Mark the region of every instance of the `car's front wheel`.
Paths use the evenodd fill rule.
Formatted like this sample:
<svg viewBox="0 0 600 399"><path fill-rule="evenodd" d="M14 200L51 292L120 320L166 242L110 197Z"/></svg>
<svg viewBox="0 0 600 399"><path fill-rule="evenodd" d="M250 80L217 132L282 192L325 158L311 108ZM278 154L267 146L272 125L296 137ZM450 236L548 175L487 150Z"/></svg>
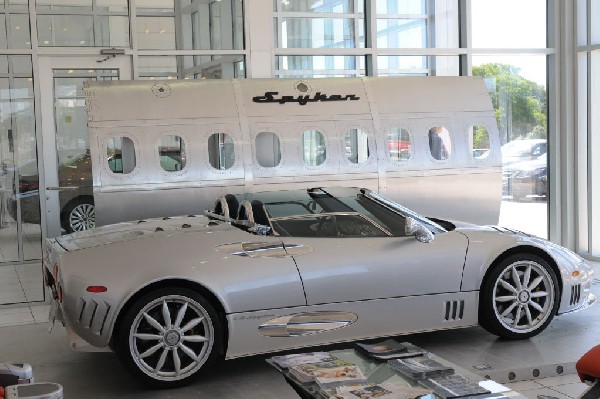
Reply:
<svg viewBox="0 0 600 399"><path fill-rule="evenodd" d="M559 288L557 276L551 266L543 259L537 256L529 254L517 254L509 257L495 265L483 282L480 293L479 322L487 330L501 337L512 339L524 339L536 335L545 329L556 313L559 302Z"/></svg>
<svg viewBox="0 0 600 399"><path fill-rule="evenodd" d="M115 340L117 353L128 370L135 376L147 384L159 388L170 388L188 384L200 375L199 371L220 356L222 344L222 327L217 313L209 302L197 292L186 288L172 287L155 290L145 295L136 301L129 309L122 320Z"/></svg>

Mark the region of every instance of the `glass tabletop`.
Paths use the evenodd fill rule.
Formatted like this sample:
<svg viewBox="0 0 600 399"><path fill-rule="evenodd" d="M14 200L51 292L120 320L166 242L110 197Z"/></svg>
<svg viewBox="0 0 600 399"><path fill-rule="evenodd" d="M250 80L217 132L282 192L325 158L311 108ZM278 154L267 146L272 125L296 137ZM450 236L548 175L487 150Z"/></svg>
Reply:
<svg viewBox="0 0 600 399"><path fill-rule="evenodd" d="M397 387L416 387L425 388L418 380L403 375L398 372L385 360L377 360L353 348L329 351L328 353L340 360L357 366L367 379L360 384L392 384ZM481 376L448 361L430 352L424 351L423 355L402 359L404 361L411 359L415 359L420 363L425 360L431 360L453 369L453 374L447 379L458 378L452 376L462 376L469 382L484 388L491 392L468 395L460 395L461 398L469 397L476 398L524 398L522 395L490 380L486 380ZM302 398L310 399L317 398L330 398L336 388L321 388L315 381L302 382L288 369L280 367L272 356L266 361L284 375L286 380ZM437 379L432 379L435 380L426 387L434 392L420 397L424 399L432 399L445 398L441 395L431 388L438 388L437 391L450 388L444 382L444 388L435 387ZM400 344L417 348L410 343L404 342ZM366 397L380 397L375 395Z"/></svg>

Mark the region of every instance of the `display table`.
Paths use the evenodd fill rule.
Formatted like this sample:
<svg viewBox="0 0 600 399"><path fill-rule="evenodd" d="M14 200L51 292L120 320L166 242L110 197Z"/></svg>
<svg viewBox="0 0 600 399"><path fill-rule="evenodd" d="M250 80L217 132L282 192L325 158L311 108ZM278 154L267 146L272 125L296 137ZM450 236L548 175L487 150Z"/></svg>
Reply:
<svg viewBox="0 0 600 399"><path fill-rule="evenodd" d="M421 387L418 381L402 375L397 372L384 361L376 360L353 349L344 349L327 352L341 360L357 365L367 378L367 384L373 384L390 383L398 386L411 387ZM453 367L455 375L466 377L469 381L487 389L491 392L467 397L474 398L497 398L526 399L522 395L490 380L486 380L482 377L427 351L424 355L419 355L420 359L432 359L445 366ZM328 397L322 394L322 389L314 382L301 382L287 370L277 365L273 358L268 358L267 362L279 371L290 385L302 399L318 399ZM422 397L427 399L444 398L433 393Z"/></svg>

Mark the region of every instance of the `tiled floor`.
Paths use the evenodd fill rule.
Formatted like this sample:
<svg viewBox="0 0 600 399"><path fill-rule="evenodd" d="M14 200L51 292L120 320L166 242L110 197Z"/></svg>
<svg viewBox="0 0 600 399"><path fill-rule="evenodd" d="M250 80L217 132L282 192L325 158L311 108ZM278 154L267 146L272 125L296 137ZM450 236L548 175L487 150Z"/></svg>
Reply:
<svg viewBox="0 0 600 399"><path fill-rule="evenodd" d="M577 398L589 387L581 382L576 374L571 374L567 375L542 379L505 384L508 387L520 393L529 398L535 399L539 395L543 395L555 397L561 399Z"/></svg>
<svg viewBox="0 0 600 399"><path fill-rule="evenodd" d="M44 300L43 283L41 264L35 262L34 264L16 265L0 266L0 305L42 301Z"/></svg>

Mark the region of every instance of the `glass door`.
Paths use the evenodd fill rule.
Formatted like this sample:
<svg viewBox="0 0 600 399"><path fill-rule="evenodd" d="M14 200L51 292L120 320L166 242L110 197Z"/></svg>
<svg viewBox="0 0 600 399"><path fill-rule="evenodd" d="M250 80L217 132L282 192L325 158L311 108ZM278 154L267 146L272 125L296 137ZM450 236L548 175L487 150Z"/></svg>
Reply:
<svg viewBox="0 0 600 399"><path fill-rule="evenodd" d="M47 237L54 237L76 231L86 230L95 226L95 210L93 198L91 158L83 84L87 81L130 79L129 57L112 57L99 64L96 57L73 59L67 58L41 59L40 63L42 119L44 147L44 172Z"/></svg>

